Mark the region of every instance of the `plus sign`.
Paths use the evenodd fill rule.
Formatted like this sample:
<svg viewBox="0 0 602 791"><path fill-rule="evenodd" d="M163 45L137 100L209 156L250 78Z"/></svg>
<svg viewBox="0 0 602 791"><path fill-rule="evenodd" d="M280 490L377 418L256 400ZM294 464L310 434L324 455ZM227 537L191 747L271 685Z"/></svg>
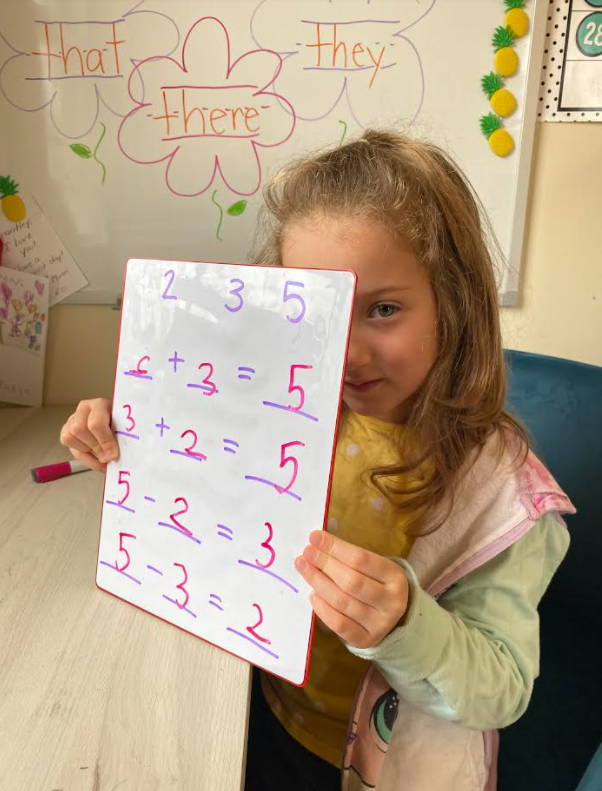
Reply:
<svg viewBox="0 0 602 791"><path fill-rule="evenodd" d="M160 429L160 434L161 438L162 438L164 430L166 429L170 429L170 428L164 421L162 417L161 418L161 422L157 424L155 424L156 427Z"/></svg>
<svg viewBox="0 0 602 791"><path fill-rule="evenodd" d="M179 359L178 354L176 350L173 357L169 358L168 359L169 362L173 362L174 369L174 373L178 372L177 371L177 364L180 362L185 362L184 358L180 358Z"/></svg>

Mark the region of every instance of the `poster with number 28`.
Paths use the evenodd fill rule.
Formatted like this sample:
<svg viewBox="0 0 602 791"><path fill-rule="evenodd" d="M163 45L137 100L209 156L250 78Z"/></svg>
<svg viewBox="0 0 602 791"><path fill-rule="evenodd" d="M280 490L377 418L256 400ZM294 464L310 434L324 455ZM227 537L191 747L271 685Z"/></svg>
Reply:
<svg viewBox="0 0 602 791"><path fill-rule="evenodd" d="M98 587L176 626L298 685L304 683L307 676L313 621L309 587L293 567L294 558L302 552L310 532L325 525L355 285L353 272L135 259L127 264L112 419L120 447L120 458L108 465L104 491L97 571Z"/></svg>

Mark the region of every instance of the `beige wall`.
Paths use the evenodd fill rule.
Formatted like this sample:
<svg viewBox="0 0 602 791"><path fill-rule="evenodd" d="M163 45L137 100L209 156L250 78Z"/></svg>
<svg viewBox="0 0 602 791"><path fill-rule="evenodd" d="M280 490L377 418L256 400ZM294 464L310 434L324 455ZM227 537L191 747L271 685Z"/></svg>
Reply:
<svg viewBox="0 0 602 791"><path fill-rule="evenodd" d="M515 308L506 308L501 312L506 347L567 358L602 366L602 123L537 123L529 204L527 209L525 251L520 292L521 304Z"/></svg>
<svg viewBox="0 0 602 791"><path fill-rule="evenodd" d="M602 124L558 124L537 124L529 205L527 211L525 254L522 274L521 305L501 311L506 347L573 359L602 366L602 200L600 186L602 179ZM84 398L111 395L119 325L119 312L105 306L61 305L50 311L45 387L45 404L69 404Z"/></svg>
<svg viewBox="0 0 602 791"><path fill-rule="evenodd" d="M102 397L111 397L112 392L119 330L120 312L108 306L74 305L59 305L49 311L47 351L44 392L45 405L75 403L83 398Z"/></svg>

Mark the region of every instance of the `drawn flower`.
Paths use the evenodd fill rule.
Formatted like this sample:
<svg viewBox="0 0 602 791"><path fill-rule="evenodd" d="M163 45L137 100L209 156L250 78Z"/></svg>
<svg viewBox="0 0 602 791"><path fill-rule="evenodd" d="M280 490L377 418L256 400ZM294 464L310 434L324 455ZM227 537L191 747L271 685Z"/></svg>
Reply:
<svg viewBox="0 0 602 791"><path fill-rule="evenodd" d="M113 113L122 117L129 111L130 102L126 86L127 75L134 63L158 51L170 54L179 46L179 32L173 20L161 12L140 10L144 0L116 19L108 10L99 10L108 4L98 3L94 19L81 10L81 4L62 3L58 20L37 3L21 3L18 15L3 3L0 12L0 28L6 41L14 53L6 59L0 70L0 89L9 103L21 110L36 111L48 107L52 122L59 132L69 139L79 138L88 133L96 123L101 102ZM136 88L142 94L143 85Z"/></svg>
<svg viewBox="0 0 602 791"><path fill-rule="evenodd" d="M145 87L144 100L139 100L130 92L136 106L121 123L118 138L120 148L129 159L140 164L165 163L165 178L168 189L177 195L191 197L207 191L218 173L230 191L240 195L253 195L260 187L262 176L259 149L281 145L292 136L295 124L295 110L285 98L270 90L281 69L283 59L275 52L261 49L247 52L232 62L228 31L221 21L213 17L205 17L196 21L187 34L182 48L181 63L170 57L154 57L137 64L130 77L130 86L137 85L140 78Z"/></svg>
<svg viewBox="0 0 602 791"><path fill-rule="evenodd" d="M251 19L251 34L257 46L269 47L279 52L284 58L283 69L275 88L293 99L298 119L310 121L325 118L342 102L360 127L381 121L389 112L412 123L419 114L424 96L424 75L420 53L406 33L429 14L437 0L419 0L415 3L399 4L393 14L391 2L366 0L362 3L345 0L307 0L297 14L280 15L279 0L260 0ZM272 23L276 16L280 23L276 26Z"/></svg>
<svg viewBox="0 0 602 791"><path fill-rule="evenodd" d="M9 285L4 282L0 286L0 291L2 295L4 301L7 305L12 295L12 289Z"/></svg>
<svg viewBox="0 0 602 791"><path fill-rule="evenodd" d="M0 307L0 318L5 319L9 318L8 317L8 312L9 308L8 305L6 305Z"/></svg>
<svg viewBox="0 0 602 791"><path fill-rule="evenodd" d="M23 296L23 301L25 305L30 305L34 298L34 294L30 291L26 291Z"/></svg>

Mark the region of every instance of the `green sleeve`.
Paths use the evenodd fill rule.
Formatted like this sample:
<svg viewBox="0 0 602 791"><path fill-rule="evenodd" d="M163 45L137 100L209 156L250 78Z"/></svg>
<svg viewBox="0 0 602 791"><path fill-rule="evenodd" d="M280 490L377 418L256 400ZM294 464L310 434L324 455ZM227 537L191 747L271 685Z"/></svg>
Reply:
<svg viewBox="0 0 602 791"><path fill-rule="evenodd" d="M517 542L454 585L437 601L421 588L408 561L396 559L406 572L410 586L410 603L402 623L376 646L369 649L359 649L346 644L350 652L373 662L403 699L424 712L479 730L504 727L518 719L527 708L534 681L539 671L539 629L538 604L568 548L569 540L567 527L555 514L547 514Z"/></svg>

